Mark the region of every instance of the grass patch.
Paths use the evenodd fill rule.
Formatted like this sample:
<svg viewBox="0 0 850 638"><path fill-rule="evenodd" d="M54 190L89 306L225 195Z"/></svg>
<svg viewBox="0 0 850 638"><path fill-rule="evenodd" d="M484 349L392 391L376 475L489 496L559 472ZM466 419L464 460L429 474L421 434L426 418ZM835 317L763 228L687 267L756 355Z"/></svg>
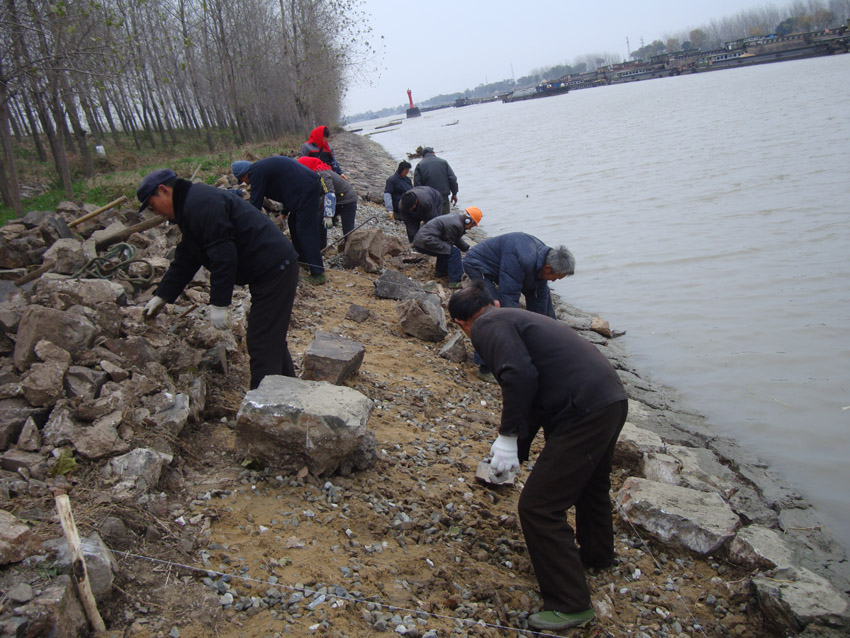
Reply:
<svg viewBox="0 0 850 638"><path fill-rule="evenodd" d="M189 179L197 169L196 180L212 185L229 172L231 162L241 158L253 161L273 155L284 154L295 155L309 132L302 136L292 134L276 140L237 147L233 142L231 134L226 131L213 133L215 150L210 152L205 138L192 133L182 133L177 143L167 148L162 146L160 135L155 136L155 147L140 136L140 150L136 146L131 136L123 136L118 147L111 136L104 140L106 157L95 156L95 177L85 178L82 174L82 163L78 157L69 157L74 200L77 204L90 204L100 207L124 195L134 204L137 187L142 178L152 170L167 167L175 171L181 178ZM19 186L31 195L23 199L24 213L39 210L55 210L60 202L68 199L57 175L51 158L46 162L39 162L30 138L15 149ZM0 223L16 218L13 209L0 204Z"/></svg>

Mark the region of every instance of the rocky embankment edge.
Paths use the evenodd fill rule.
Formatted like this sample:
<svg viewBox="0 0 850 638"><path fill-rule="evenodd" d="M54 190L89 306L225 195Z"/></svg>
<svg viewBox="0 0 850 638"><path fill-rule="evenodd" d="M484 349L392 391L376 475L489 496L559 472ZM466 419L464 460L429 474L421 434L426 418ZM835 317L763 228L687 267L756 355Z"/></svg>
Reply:
<svg viewBox="0 0 850 638"><path fill-rule="evenodd" d="M835 540L807 500L753 453L726 436L720 435L701 417L681 402L675 390L656 383L632 365L622 340L613 339L606 323L600 331L597 318L560 300L557 305L557 315L597 346L614 365L630 396L629 420L620 438L616 462L634 471L615 496L620 517L661 543L704 556L722 555L733 563L753 569L750 580L769 627L782 634L823 635L845 635L850 629L850 570L845 549ZM336 137L337 151L354 170L356 188L377 204L382 194L384 175L390 175L397 163L374 141L348 132ZM485 236L479 229L469 235L480 240Z"/></svg>
<svg viewBox="0 0 850 638"><path fill-rule="evenodd" d="M180 300L151 323L141 314L180 234L166 226L127 234L139 221L134 207L67 227L95 207L65 203L56 211L33 213L0 229L0 267L6 284L50 262L50 270L0 303L0 636L82 635L86 626L52 501L57 490L69 492L85 542L86 562L111 635L230 636L302 635L345 636L390 630L412 636L526 634L526 617L540 604L514 512L517 490L469 486L476 463L488 448L498 419L498 387L476 381L471 363L448 365L434 346L404 331L395 300L379 299L376 280L395 274L447 299L420 255L396 255L382 272L341 266L345 256L329 256L330 276L327 286L299 285L289 343L300 364L319 330L335 329L365 345L373 359L346 384L376 404L368 424L382 445L376 467L344 476L274 473L245 466L231 444L240 429L233 417L247 387L243 339L247 291L235 293L230 333L213 330L204 317L208 286L202 271ZM732 440L716 436L704 421L632 366L621 341L605 335L604 322L561 302L558 315L599 347L616 366L631 395L629 424L621 437L614 474L618 562L614 569L587 573L599 621L584 636L846 636L848 578L844 556L802 498ZM384 180L398 164L368 138L341 133L333 138L342 165L365 201L381 202ZM130 246L145 258L128 264L125 279L69 278L118 236L127 240L113 260L129 259ZM402 227L388 220L379 206L362 204L357 219L401 246ZM354 301L371 308L372 318L361 323L339 319ZM397 614L387 603L417 611Z"/></svg>

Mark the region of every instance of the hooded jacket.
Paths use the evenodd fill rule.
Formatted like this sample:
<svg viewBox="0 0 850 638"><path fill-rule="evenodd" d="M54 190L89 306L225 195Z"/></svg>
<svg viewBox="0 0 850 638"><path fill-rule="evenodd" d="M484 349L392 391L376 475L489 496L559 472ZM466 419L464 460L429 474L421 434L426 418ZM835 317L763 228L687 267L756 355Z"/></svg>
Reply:
<svg viewBox="0 0 850 638"><path fill-rule="evenodd" d="M177 180L173 190L175 221L181 231L181 240L177 246L175 256L157 288L155 294L171 304L203 265L210 271L210 301L212 305L225 307L230 305L234 285L247 285L259 283L297 260L298 256L292 244L270 219L233 192L202 184L193 184L185 180Z"/></svg>
<svg viewBox="0 0 850 638"><path fill-rule="evenodd" d="M312 130L307 140L302 145L300 151L300 156L314 157L318 158L331 167L333 171L341 175L343 171L335 158L333 148L324 140L324 134L327 127L321 126Z"/></svg>
<svg viewBox="0 0 850 638"><path fill-rule="evenodd" d="M526 233L516 232L496 236L479 243L470 249L464 259L464 269L470 268L479 272L497 285L499 302L503 308L519 308L519 298L521 294L525 296L527 310L555 318L554 310L547 281L538 277L550 248L537 238Z"/></svg>
<svg viewBox="0 0 850 638"><path fill-rule="evenodd" d="M413 242L413 246L435 253L445 255L450 254L452 246L456 246L460 251L465 252L469 250L469 246L462 238L466 231L464 220L468 216L464 214L451 213L433 218L418 230Z"/></svg>

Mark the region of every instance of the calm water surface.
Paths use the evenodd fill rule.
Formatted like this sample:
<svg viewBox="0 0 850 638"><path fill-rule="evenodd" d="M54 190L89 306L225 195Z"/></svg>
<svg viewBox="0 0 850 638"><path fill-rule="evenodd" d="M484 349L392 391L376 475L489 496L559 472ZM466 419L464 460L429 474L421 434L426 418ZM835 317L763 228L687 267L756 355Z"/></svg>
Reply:
<svg viewBox="0 0 850 638"><path fill-rule="evenodd" d="M420 145L430 145L452 165L460 181L460 206L477 205L484 211L483 229L491 235L520 230L534 234L551 245L566 244L577 257L577 275L556 283L553 289L568 302L607 318L613 329L628 331L623 338L638 367L682 392L690 406L706 415L719 433L729 434L767 460L815 504L837 538L850 548L850 294L850 110L850 54L572 92L568 95L512 104L498 103L430 112L372 136L398 160ZM369 133L389 119L356 124Z"/></svg>

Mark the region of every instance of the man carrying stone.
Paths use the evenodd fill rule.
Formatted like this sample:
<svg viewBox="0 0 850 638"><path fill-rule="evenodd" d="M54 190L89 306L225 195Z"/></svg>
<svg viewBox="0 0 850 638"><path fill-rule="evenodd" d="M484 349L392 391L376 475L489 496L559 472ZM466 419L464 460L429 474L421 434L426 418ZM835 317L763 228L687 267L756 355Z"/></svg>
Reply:
<svg viewBox="0 0 850 638"><path fill-rule="evenodd" d="M477 280L452 296L449 302L449 314L469 338L501 386L503 405L498 436L491 447L490 471L495 475L518 468L521 461L527 461L532 440L542 426L546 441L519 497L518 513L530 558L541 590L544 609L527 617L530 626L539 630L557 631L587 625L595 616L582 567L604 568L613 564L615 558L609 473L615 445L627 415L627 395L614 368L596 348L565 324L545 316L515 308L499 308L482 280ZM567 510L576 507L576 531L567 522Z"/></svg>
<svg viewBox="0 0 850 638"><path fill-rule="evenodd" d="M147 174L136 191L141 205L140 212L146 208L178 225L182 236L173 260L144 311L145 320L155 317L167 303L172 303L202 265L210 271L210 321L216 329L227 329L227 310L231 302L234 285L248 285L251 293L251 309L247 323L246 340L250 363L250 388L255 389L266 375L296 376L287 343L287 334L299 277L298 256L292 244L270 219L233 192L181 179L170 169L160 169Z"/></svg>

